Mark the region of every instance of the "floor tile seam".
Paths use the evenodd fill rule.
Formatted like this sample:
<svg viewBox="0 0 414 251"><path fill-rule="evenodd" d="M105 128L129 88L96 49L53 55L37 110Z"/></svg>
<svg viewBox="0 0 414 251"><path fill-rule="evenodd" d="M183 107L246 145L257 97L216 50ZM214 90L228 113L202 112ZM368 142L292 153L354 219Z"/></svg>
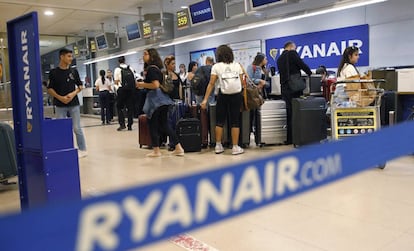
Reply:
<svg viewBox="0 0 414 251"><path fill-rule="evenodd" d="M320 215L318 216L323 216L323 213L329 213L329 214L347 218L350 219L364 223L370 224L372 226L380 227L384 230L396 232L400 232L399 233L406 231L411 231L409 230L414 228L409 228L405 230L402 230L396 229L392 226L388 226L374 221L366 220L365 218L361 218L355 217L338 212L331 209L316 209L318 210L323 212L319 212ZM315 209L317 208L312 207L308 206L310 208Z"/></svg>
<svg viewBox="0 0 414 251"><path fill-rule="evenodd" d="M383 250L389 246L390 246L394 243L399 239L404 236L404 233L401 233L400 235L396 237L392 240L391 240L385 244L383 244L385 245L381 247L376 251L380 251Z"/></svg>
<svg viewBox="0 0 414 251"><path fill-rule="evenodd" d="M318 246L313 243L308 242L304 240L296 238L293 236L285 233L279 232L281 231L276 231L272 230L267 227L255 224L257 226L261 228L262 228L262 230L275 234L282 236L284 238L286 238L300 243L305 245L310 246L313 248L320 249L318 250L324 251L328 251L328 250Z"/></svg>

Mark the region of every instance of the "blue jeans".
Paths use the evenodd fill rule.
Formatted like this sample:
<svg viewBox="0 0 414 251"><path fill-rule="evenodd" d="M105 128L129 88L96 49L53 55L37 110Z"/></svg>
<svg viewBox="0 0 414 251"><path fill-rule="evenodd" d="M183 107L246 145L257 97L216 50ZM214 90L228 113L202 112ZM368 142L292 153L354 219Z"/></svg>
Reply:
<svg viewBox="0 0 414 251"><path fill-rule="evenodd" d="M67 118L67 116L68 112L72 120L72 124L73 128L75 134L78 147L79 150L86 151L86 145L84 136L80 123L80 106L78 105L79 106L58 107L56 107L56 112L57 118Z"/></svg>

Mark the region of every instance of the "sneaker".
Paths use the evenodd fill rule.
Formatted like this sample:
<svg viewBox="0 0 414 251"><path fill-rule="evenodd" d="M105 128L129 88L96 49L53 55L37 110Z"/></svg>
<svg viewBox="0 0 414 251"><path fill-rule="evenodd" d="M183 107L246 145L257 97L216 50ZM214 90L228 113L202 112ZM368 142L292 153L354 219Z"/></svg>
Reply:
<svg viewBox="0 0 414 251"><path fill-rule="evenodd" d="M215 152L216 154L220 154L224 152L224 149L222 145L223 144L217 143L215 147Z"/></svg>
<svg viewBox="0 0 414 251"><path fill-rule="evenodd" d="M162 155L159 151L159 153L152 152L148 154L147 153L146 157L161 157Z"/></svg>
<svg viewBox="0 0 414 251"><path fill-rule="evenodd" d="M233 146L232 150L232 154L234 155L243 154L244 152L243 148L242 148L239 146Z"/></svg>
<svg viewBox="0 0 414 251"><path fill-rule="evenodd" d="M88 154L87 151L78 150L78 158L83 158L87 157Z"/></svg>
<svg viewBox="0 0 414 251"><path fill-rule="evenodd" d="M117 128L117 131L121 131L127 128L124 126L119 126L121 127Z"/></svg>

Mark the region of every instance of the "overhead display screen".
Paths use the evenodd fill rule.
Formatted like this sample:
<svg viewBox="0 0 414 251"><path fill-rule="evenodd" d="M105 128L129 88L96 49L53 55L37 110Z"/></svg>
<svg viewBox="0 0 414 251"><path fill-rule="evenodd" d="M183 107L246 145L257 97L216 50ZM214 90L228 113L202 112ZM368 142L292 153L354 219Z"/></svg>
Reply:
<svg viewBox="0 0 414 251"><path fill-rule="evenodd" d="M210 0L206 0L190 5L189 7L192 25L196 25L214 21L214 15L212 5Z"/></svg>
<svg viewBox="0 0 414 251"><path fill-rule="evenodd" d="M190 24L188 9L184 9L177 12L176 17L177 15L177 29L179 30L188 28Z"/></svg>
<svg viewBox="0 0 414 251"><path fill-rule="evenodd" d="M152 27L150 23L148 22L144 22L143 25L143 37L146 38L151 38L152 34Z"/></svg>
<svg viewBox="0 0 414 251"><path fill-rule="evenodd" d="M138 23L134 23L126 26L126 28L127 38L128 42L141 39L141 33L140 28Z"/></svg>
<svg viewBox="0 0 414 251"><path fill-rule="evenodd" d="M98 50L103 50L108 48L107 40L105 34L100 34L102 35L99 35L95 37L96 43Z"/></svg>
<svg viewBox="0 0 414 251"><path fill-rule="evenodd" d="M288 1L284 0L251 0L251 7L254 8L265 7L266 5L275 4L285 3Z"/></svg>

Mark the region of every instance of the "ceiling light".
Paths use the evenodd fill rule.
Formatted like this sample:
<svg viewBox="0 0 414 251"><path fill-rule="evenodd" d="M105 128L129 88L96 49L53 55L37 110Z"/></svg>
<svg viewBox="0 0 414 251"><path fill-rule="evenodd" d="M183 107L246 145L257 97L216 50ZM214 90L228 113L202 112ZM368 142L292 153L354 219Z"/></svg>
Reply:
<svg viewBox="0 0 414 251"><path fill-rule="evenodd" d="M44 12L44 15L49 16L53 16L54 14L54 12L50 10L48 10Z"/></svg>
<svg viewBox="0 0 414 251"><path fill-rule="evenodd" d="M187 6L181 6L181 9L187 9L189 7Z"/></svg>
<svg viewBox="0 0 414 251"><path fill-rule="evenodd" d="M265 26L278 24L305 18L325 14L345 10L353 8L360 7L382 2L389 1L387 0L370 0L368 1L362 1L354 2L342 5L338 4L328 8L311 11L310 12L306 11L305 14L301 14L294 16L283 18L277 18L251 24L239 26L232 29L227 30L219 32L215 31L211 33L199 34L195 34L171 40L171 41L160 44L160 47L166 47L185 43L208 38L219 36L242 31L258 28Z"/></svg>
<svg viewBox="0 0 414 251"><path fill-rule="evenodd" d="M86 61L85 60L84 65L87 65L99 62L108 60L122 56L126 56L131 55L138 53L138 50L133 49L135 50L130 50L122 53L118 53L112 54L106 56L100 57Z"/></svg>

